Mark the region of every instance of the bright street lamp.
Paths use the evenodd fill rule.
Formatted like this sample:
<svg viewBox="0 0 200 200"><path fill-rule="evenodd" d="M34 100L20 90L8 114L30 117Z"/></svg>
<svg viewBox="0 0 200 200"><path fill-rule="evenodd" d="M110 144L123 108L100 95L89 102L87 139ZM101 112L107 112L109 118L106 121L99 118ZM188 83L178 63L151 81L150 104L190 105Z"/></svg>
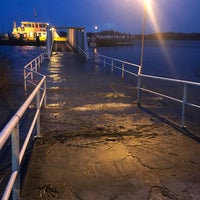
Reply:
<svg viewBox="0 0 200 200"><path fill-rule="evenodd" d="M96 32L97 32L98 26L96 26L94 27L95 31Z"/></svg>

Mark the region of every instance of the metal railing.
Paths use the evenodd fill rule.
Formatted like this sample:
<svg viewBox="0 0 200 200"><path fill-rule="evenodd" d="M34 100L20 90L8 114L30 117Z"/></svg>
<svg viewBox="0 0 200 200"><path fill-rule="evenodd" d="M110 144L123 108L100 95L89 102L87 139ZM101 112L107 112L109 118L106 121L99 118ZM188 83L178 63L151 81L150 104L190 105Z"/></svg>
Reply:
<svg viewBox="0 0 200 200"><path fill-rule="evenodd" d="M102 62L104 67L108 66L112 67L111 68L112 73L114 69L116 69L122 72L121 73L122 78L124 78L124 74L126 73L132 75L136 77L138 77L139 72L140 74L141 69L140 65L135 64L118 59L112 58L107 56L101 55L99 55L99 61ZM129 70L133 69L132 70L132 71ZM133 70L136 69L135 71Z"/></svg>
<svg viewBox="0 0 200 200"><path fill-rule="evenodd" d="M74 45L75 49L79 52L78 53L87 59L89 58L89 56L88 52L82 49L79 45L75 44Z"/></svg>
<svg viewBox="0 0 200 200"><path fill-rule="evenodd" d="M44 54L42 54L36 58L26 65L24 69L25 89L27 89L27 82L35 86L35 88L27 99L10 120L0 133L0 150L2 150L8 139L11 135L11 141L12 163L12 171L10 177L3 195L1 200L5 200L9 199L12 190L12 195L13 199L20 199L20 178L19 174L20 170L20 165L25 154L28 145L32 135L35 127L36 127L36 132L38 137L40 134L40 110L43 103L46 107L46 76L43 75L37 72L43 59L44 59ZM27 134L21 148L20 147L20 129L19 127L20 121L25 114L31 104L36 97L36 110ZM39 77L37 84L33 82L35 76ZM42 90L42 95L41 93Z"/></svg>
<svg viewBox="0 0 200 200"><path fill-rule="evenodd" d="M186 127L185 126L186 105L200 110L200 104L191 102L188 99L188 87L194 86L199 88L200 90L200 83L189 81L175 79L156 76L146 75L141 73L141 68L139 65L130 63L125 61L109 57L103 55L99 55L100 60L99 60L103 65L105 67L107 66L111 67L111 70L113 73L113 69L116 69L122 72L121 73L122 78L124 78L124 74L126 73L137 78L137 102L139 106L141 103L141 91L143 91L151 94L177 102L181 104L181 109L180 122L178 125L182 128ZM147 86L143 87L143 79L146 78L153 80L165 81L169 84L174 83L182 87L182 96L181 98L177 98L170 95L164 93L158 92L152 89L147 89ZM138 69L134 73L134 68ZM132 68L129 67L132 66Z"/></svg>

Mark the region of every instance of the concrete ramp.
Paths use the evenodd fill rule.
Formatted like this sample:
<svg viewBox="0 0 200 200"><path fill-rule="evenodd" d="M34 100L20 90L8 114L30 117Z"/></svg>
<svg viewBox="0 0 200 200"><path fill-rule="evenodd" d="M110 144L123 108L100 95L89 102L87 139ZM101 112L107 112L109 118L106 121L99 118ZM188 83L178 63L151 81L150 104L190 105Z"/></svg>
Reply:
<svg viewBox="0 0 200 200"><path fill-rule="evenodd" d="M59 52L62 51L60 52L69 51L73 51L73 50L69 43L65 41L54 41L52 51L55 52Z"/></svg>

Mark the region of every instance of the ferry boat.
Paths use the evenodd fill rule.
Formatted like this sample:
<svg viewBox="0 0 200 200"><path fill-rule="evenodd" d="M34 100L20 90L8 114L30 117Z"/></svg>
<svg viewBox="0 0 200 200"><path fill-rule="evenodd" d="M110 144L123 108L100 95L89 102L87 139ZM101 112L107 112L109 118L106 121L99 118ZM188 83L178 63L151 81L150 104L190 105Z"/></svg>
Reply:
<svg viewBox="0 0 200 200"><path fill-rule="evenodd" d="M30 41L35 41L37 38L40 41L46 41L47 36L46 29L49 24L45 22L34 22L22 21L20 27L17 27L15 20L13 23L13 29L12 34L14 38L19 39Z"/></svg>
<svg viewBox="0 0 200 200"><path fill-rule="evenodd" d="M49 23L45 22L36 22L22 21L20 27L17 27L16 23L14 20L13 26L12 37L14 37L16 39L26 41L34 41L45 42L47 38L47 28L49 25ZM53 34L54 41L65 41L68 39L65 37L60 37L55 28L51 27L54 29Z"/></svg>

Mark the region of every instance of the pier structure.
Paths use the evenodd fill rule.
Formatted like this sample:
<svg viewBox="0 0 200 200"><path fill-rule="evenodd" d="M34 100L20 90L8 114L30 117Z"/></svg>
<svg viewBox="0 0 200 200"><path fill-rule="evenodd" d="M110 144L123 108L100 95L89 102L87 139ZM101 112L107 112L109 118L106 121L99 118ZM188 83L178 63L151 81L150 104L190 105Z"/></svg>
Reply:
<svg viewBox="0 0 200 200"><path fill-rule="evenodd" d="M68 28L68 39L69 43L73 48L77 50L79 54L84 56L87 60L89 58L88 53L88 47L87 36L86 32L84 28Z"/></svg>
<svg viewBox="0 0 200 200"><path fill-rule="evenodd" d="M95 66L90 62L85 63L84 59L71 52L61 52L52 56L50 62L41 67L41 72L47 76L47 104L41 113L41 129L42 137L36 139L25 179L22 188L21 199L91 199L171 199L169 198L180 199L186 196L191 199L198 199L200 190L200 175L199 171L200 161L200 146L198 142L188 137L178 130L153 116L137 106L137 87L134 83L108 72L103 66Z"/></svg>
<svg viewBox="0 0 200 200"><path fill-rule="evenodd" d="M191 82L170 79L141 74L139 65L101 55L99 55L100 63L85 62L85 59L73 51L66 51L51 53L53 42L53 29L49 31L49 40L47 45L48 59L43 54L29 63L24 68L24 76L27 93L33 89L30 96L0 133L0 149L2 149L11 135L12 163L11 177L1 199L8 200L12 190L13 199L97 199L190 199L195 200L200 198L200 175L199 171L200 163L200 148L198 136L187 135L184 131L186 106L192 106L196 109L200 108L199 104L186 96L189 89L199 88L200 84ZM142 106L145 100L149 103L147 96L141 98L144 92L170 99L182 104L180 126L173 126L150 112ZM170 90L172 85L179 84L178 89L174 90L179 97L175 97L148 89L152 85L156 89L152 79L157 81L171 81ZM84 33L80 30L71 31L70 42L74 44L78 43L82 46ZM30 117L34 118L22 148L20 146L20 138L22 133L21 126L30 124ZM158 98L154 102L166 106L166 101L162 104ZM28 144L34 144L34 148L28 148ZM7 174L6 167L0 173ZM195 131L200 129L197 122ZM5 188L1 187L0 193Z"/></svg>
<svg viewBox="0 0 200 200"><path fill-rule="evenodd" d="M52 27L48 26L47 29L47 38L46 45L48 57L50 58L51 53L54 47L54 45L57 51L57 46L59 42L62 46L62 50L63 49L69 48L68 49L73 51L73 50L77 52L81 55L87 59L89 58L88 52L88 48L87 35L85 29L82 27ZM60 30L59 29L65 30L67 33L67 37L66 41L61 40L57 40L55 36L56 30Z"/></svg>

